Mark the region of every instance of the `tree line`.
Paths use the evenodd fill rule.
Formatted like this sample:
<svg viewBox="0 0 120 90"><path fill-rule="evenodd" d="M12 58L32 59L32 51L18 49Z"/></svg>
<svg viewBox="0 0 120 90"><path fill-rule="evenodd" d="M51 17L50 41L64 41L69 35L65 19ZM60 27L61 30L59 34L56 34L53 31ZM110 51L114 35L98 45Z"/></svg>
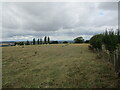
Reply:
<svg viewBox="0 0 120 90"><path fill-rule="evenodd" d="M105 57L107 53L108 57L108 60L112 63L114 64L115 68L116 71L119 72L120 72L120 29L115 30L111 29L110 30L106 29L106 31L104 33L95 35L90 39L90 44L89 49L90 49L97 52L98 54L99 52L99 56L102 57L102 56Z"/></svg>
<svg viewBox="0 0 120 90"><path fill-rule="evenodd" d="M38 39L40 38L36 39L34 37L32 41L28 41L28 40L25 42L21 41L23 42L15 42L14 46L15 44L15 46L18 45L33 45L46 44L56 44L61 43L66 44L70 42L68 41L60 41L62 42L58 41L51 41L49 36L47 37L46 35L43 40L41 37L40 39ZM73 40L74 42L72 43L89 43L89 40L84 40L83 37L79 36L81 37L77 37Z"/></svg>
<svg viewBox="0 0 120 90"><path fill-rule="evenodd" d="M15 42L15 45L33 45L46 44L55 43L52 41L50 41L50 37L48 36L49 37L45 36L43 41L42 38L38 39L40 38L36 39L34 37L32 41L28 41L28 40L25 42ZM57 43L57 42L56 41L56 43Z"/></svg>
<svg viewBox="0 0 120 90"><path fill-rule="evenodd" d="M38 39L37 42L34 37L33 41L33 45L39 44L37 45L42 44L50 44L50 39L48 35L48 37L46 36L45 35L44 40L43 42L42 39Z"/></svg>

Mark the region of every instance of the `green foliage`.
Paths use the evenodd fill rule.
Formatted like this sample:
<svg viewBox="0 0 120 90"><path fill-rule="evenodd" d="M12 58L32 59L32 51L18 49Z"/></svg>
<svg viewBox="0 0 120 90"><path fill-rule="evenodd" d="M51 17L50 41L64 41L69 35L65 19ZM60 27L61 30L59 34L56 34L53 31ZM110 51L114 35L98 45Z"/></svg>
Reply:
<svg viewBox="0 0 120 90"><path fill-rule="evenodd" d="M47 44L47 37L45 35L44 40L44 44Z"/></svg>
<svg viewBox="0 0 120 90"><path fill-rule="evenodd" d="M85 40L87 41L84 41L84 43L89 43L89 40Z"/></svg>
<svg viewBox="0 0 120 90"><path fill-rule="evenodd" d="M48 36L48 42L50 45L50 38Z"/></svg>
<svg viewBox="0 0 120 90"><path fill-rule="evenodd" d="M35 37L33 40L33 45L35 45L36 44Z"/></svg>
<svg viewBox="0 0 120 90"><path fill-rule="evenodd" d="M120 29L117 29L117 40L120 45Z"/></svg>
<svg viewBox="0 0 120 90"><path fill-rule="evenodd" d="M30 45L29 41L27 39L26 45Z"/></svg>
<svg viewBox="0 0 120 90"><path fill-rule="evenodd" d="M37 41L38 46L40 43L39 38Z"/></svg>
<svg viewBox="0 0 120 90"><path fill-rule="evenodd" d="M15 47L17 44L17 42L15 42L14 45Z"/></svg>
<svg viewBox="0 0 120 90"><path fill-rule="evenodd" d="M103 35L101 34L96 34L98 35L94 35L90 40L90 43L93 47L94 48L97 50L98 48L98 50L102 50L102 43Z"/></svg>
<svg viewBox="0 0 120 90"><path fill-rule="evenodd" d="M58 41L51 41L50 45L51 44L58 44Z"/></svg>
<svg viewBox="0 0 120 90"><path fill-rule="evenodd" d="M15 42L14 46L15 45L24 45L24 42Z"/></svg>
<svg viewBox="0 0 120 90"><path fill-rule="evenodd" d="M20 42L20 45L24 45L24 42Z"/></svg>
<svg viewBox="0 0 120 90"><path fill-rule="evenodd" d="M107 31L107 29L104 34L98 34L93 36L90 40L90 44L96 49L98 48L100 51L102 48L102 44L104 44L107 51L108 50L111 52L115 51L117 47L120 42L120 30L118 30L120 29L116 30L116 32L112 30Z"/></svg>
<svg viewBox="0 0 120 90"><path fill-rule="evenodd" d="M84 41L83 37L78 37L74 39L74 42L77 43L83 43Z"/></svg>
<svg viewBox="0 0 120 90"><path fill-rule="evenodd" d="M105 44L105 48L111 52L115 51L117 47L118 43L118 38L114 31L112 30L111 29L108 33L107 29L104 34L103 41L104 46Z"/></svg>
<svg viewBox="0 0 120 90"><path fill-rule="evenodd" d="M40 39L40 44L42 44L42 39Z"/></svg>
<svg viewBox="0 0 120 90"><path fill-rule="evenodd" d="M68 43L68 41L63 41L63 43Z"/></svg>

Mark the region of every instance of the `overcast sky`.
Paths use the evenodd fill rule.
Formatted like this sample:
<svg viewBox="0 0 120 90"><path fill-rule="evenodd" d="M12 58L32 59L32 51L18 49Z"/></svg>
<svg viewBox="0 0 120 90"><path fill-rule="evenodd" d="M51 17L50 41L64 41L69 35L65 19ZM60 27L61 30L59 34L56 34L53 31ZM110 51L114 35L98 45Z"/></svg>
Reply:
<svg viewBox="0 0 120 90"><path fill-rule="evenodd" d="M75 37L82 36L85 38L83 39L90 39L90 37L98 33L100 33L104 32L106 28L112 28L117 29L118 21L118 9L117 2L101 2L97 3L93 2L78 2L72 3L74 2L69 3L61 2L16 2L5 2L3 3L2 12L2 40L31 40L34 38L42 38L45 36L51 36L49 37L53 40L73 40Z"/></svg>

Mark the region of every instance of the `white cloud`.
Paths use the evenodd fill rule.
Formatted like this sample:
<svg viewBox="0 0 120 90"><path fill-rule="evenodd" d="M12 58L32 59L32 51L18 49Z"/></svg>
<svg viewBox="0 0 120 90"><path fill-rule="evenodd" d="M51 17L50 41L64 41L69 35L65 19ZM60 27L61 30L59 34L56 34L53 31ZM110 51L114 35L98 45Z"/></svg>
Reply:
<svg viewBox="0 0 120 90"><path fill-rule="evenodd" d="M61 40L62 39L67 40L74 39L74 37L82 35L87 39L92 35L103 32L105 29L106 28L112 28L110 27L116 28L117 26L118 19L117 8L117 3L112 3L114 2L108 3L97 3L93 2L85 3L72 3L58 2L54 3L50 2L38 2L40 3L33 2L29 3L25 2L21 2L17 3L11 2L13 3L5 2L7 3L3 3L3 40L13 40L26 39L30 40L33 36L33 38L35 37L37 38L45 36L52 36L50 37L54 40L55 39Z"/></svg>

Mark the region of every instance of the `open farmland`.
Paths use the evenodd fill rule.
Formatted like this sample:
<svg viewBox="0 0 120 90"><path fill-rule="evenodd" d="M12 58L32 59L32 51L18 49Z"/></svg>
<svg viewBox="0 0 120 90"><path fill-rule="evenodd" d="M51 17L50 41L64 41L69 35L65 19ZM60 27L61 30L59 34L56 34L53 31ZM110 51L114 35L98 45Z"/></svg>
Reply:
<svg viewBox="0 0 120 90"><path fill-rule="evenodd" d="M88 50L88 44L57 44L55 45L29 45L24 47L20 46L6 47L2 47L2 68L3 81L2 79L3 88L9 87L10 88L61 88L59 87L66 88L99 88L118 87L118 79L112 64L102 59L96 57L97 55L91 51Z"/></svg>

